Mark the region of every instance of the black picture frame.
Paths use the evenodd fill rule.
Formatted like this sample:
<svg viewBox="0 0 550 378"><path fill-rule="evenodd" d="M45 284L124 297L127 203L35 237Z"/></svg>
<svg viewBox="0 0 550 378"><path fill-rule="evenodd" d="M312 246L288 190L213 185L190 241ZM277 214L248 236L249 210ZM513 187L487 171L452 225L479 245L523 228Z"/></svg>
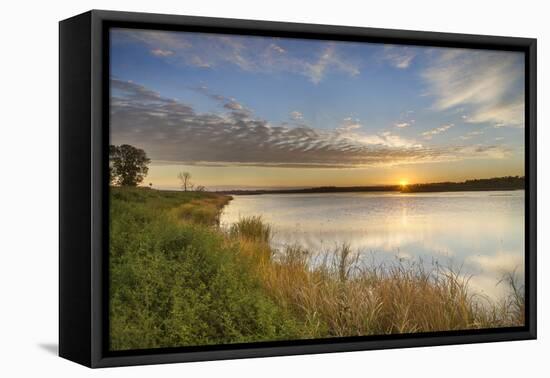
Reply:
<svg viewBox="0 0 550 378"><path fill-rule="evenodd" d="M102 367L289 355L503 341L535 339L537 326L536 301L536 39L351 27L275 22L92 10L83 14L61 21L59 25L59 186L60 221L59 228L59 356L90 367ZM108 29L115 26L167 30L197 31L201 32L351 41L377 42L410 45L473 48L484 49L525 52L525 175L526 179L525 258L526 323L524 327L326 339L159 349L122 352L109 352L106 347L108 316L108 170L109 46Z"/></svg>

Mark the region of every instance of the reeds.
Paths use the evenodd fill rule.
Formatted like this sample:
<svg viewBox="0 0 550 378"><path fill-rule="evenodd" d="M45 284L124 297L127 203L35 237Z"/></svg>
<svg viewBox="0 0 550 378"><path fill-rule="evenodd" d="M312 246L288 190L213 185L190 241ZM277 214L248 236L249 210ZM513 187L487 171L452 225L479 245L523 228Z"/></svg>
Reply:
<svg viewBox="0 0 550 378"><path fill-rule="evenodd" d="M250 217L242 218L231 226L229 232L232 237L239 238L261 243L267 243L270 241L271 233L271 227L263 222L261 216L252 216Z"/></svg>
<svg viewBox="0 0 550 378"><path fill-rule="evenodd" d="M245 242L248 257L256 247L263 256L272 256L267 262L264 258L261 265L257 266L257 272L269 296L277 303L298 318L303 325L303 337L333 337L381 334L425 332L513 326L523 325L524 319L524 296L513 275L502 280L511 288L510 296L497 303L476 295L469 289L468 280L461 272L435 265L429 271L422 262L408 262L400 260L388 265L377 265L363 264L347 243L343 244L321 258L298 245L287 246L281 250L268 252L270 226L260 225L262 219L256 217L242 219L232 227L229 236Z"/></svg>

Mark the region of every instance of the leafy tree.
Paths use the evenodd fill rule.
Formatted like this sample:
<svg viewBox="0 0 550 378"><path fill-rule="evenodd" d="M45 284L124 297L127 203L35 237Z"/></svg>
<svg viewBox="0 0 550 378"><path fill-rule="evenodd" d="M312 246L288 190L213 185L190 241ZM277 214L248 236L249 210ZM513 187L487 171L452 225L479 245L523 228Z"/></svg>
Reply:
<svg viewBox="0 0 550 378"><path fill-rule="evenodd" d="M110 145L109 154L109 162L110 180L111 184L119 186L136 186L143 181L148 172L148 165L150 161L144 150L125 144L118 146Z"/></svg>

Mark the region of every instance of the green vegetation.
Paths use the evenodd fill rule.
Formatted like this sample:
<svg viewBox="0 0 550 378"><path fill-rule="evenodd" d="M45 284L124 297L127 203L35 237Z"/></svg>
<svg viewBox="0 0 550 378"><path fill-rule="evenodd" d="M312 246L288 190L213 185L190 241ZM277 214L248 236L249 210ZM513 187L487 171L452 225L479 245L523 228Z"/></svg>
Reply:
<svg viewBox="0 0 550 378"><path fill-rule="evenodd" d="M109 165L110 183L113 185L134 187L143 181L148 172L148 165L151 161L147 156L145 151L127 144L124 144L119 146L111 145L109 147Z"/></svg>
<svg viewBox="0 0 550 378"><path fill-rule="evenodd" d="M136 188L111 188L110 285L110 348L116 350L260 341L293 338L296 334L296 322L266 296L258 278L254 276L250 262L240 256L237 244L229 242L216 227L218 210L231 198L196 192L166 192Z"/></svg>
<svg viewBox="0 0 550 378"><path fill-rule="evenodd" d="M225 231L218 227L220 210L232 197L203 192L170 192L139 188L111 188L110 220L110 348L117 350L312 338L463 329L522 325L524 320L523 294L512 275L506 278L511 287L510 297L500 303L484 302L468 292L467 281L456 273L442 269L427 271L420 265L399 263L389 267L363 267L346 244L323 259L312 262L313 254L299 246L290 246L281 252L270 248L271 229L258 217L244 218Z"/></svg>

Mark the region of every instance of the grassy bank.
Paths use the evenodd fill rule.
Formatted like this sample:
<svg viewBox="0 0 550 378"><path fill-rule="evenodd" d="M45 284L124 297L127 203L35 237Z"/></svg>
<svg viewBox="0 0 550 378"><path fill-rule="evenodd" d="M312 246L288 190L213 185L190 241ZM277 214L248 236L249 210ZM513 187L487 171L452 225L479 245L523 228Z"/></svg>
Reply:
<svg viewBox="0 0 550 378"><path fill-rule="evenodd" d="M258 278L253 275L249 263L241 258L237 245L228 242L216 227L219 210L230 198L200 193L163 192L144 189L113 188L111 193L110 280L110 347L114 350L243 342L282 339L294 336L295 323L265 293Z"/></svg>
<svg viewBox="0 0 550 378"><path fill-rule="evenodd" d="M311 265L312 254L299 246L289 246L283 251L274 251L269 244L272 230L257 217L243 219L226 231L219 229L219 212L231 197L205 193L164 192L145 189L112 188L111 195L110 278L110 348L116 350L277 340L494 327L519 325L523 323L523 296L520 289L512 290L509 297L499 303L483 303L468 291L467 282L457 274L446 270L426 271L419 265L398 264L388 267L363 267L346 244L338 248L330 258Z"/></svg>

